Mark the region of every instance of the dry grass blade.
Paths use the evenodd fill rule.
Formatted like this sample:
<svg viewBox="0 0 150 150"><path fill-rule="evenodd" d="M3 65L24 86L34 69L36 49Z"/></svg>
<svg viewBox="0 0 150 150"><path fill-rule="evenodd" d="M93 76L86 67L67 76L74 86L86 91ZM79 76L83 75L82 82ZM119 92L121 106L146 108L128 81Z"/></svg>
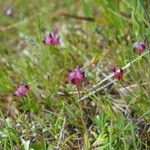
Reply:
<svg viewBox="0 0 150 150"><path fill-rule="evenodd" d="M118 89L119 91L122 95L126 95L127 94L127 90L125 90L127 89L131 91L135 88L139 86L139 84L134 84L126 87L126 89L124 87L123 89L123 87ZM140 84L144 86L145 85L149 85L150 83L150 82L148 82Z"/></svg>

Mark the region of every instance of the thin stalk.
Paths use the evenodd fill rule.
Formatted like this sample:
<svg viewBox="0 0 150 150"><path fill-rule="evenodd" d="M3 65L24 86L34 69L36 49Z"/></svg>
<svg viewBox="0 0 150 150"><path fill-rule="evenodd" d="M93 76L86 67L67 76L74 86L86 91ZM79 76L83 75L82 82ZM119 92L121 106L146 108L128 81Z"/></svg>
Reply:
<svg viewBox="0 0 150 150"><path fill-rule="evenodd" d="M59 150L60 149L60 145L61 145L64 133L64 131L66 123L66 116L64 116L63 121L62 127L60 133L58 142L56 148L56 150Z"/></svg>
<svg viewBox="0 0 150 150"><path fill-rule="evenodd" d="M81 95L80 90L78 85L77 84L77 89L79 100L80 102Z"/></svg>
<svg viewBox="0 0 150 150"><path fill-rule="evenodd" d="M120 82L120 85L128 92L133 96L135 97L135 95L129 90Z"/></svg>
<svg viewBox="0 0 150 150"><path fill-rule="evenodd" d="M140 2L142 6L145 13L146 17L148 21L149 24L150 22L150 18L143 4L141 0L140 1Z"/></svg>
<svg viewBox="0 0 150 150"><path fill-rule="evenodd" d="M84 127L84 135L83 136L85 147L86 150L89 150L90 145L89 147L88 143L90 143L86 140L88 140L88 134L85 121L84 122L84 117L83 110L82 106L80 102L81 102L81 95L80 90L78 84L77 86L78 95L79 99L78 104L80 111L82 122L82 123Z"/></svg>
<svg viewBox="0 0 150 150"><path fill-rule="evenodd" d="M66 13L62 13L61 15L67 18L70 18L75 19L88 21L93 22L95 22L95 18L91 17L78 16Z"/></svg>
<svg viewBox="0 0 150 150"><path fill-rule="evenodd" d="M143 57L144 59L149 66L149 64L148 60L144 55Z"/></svg>

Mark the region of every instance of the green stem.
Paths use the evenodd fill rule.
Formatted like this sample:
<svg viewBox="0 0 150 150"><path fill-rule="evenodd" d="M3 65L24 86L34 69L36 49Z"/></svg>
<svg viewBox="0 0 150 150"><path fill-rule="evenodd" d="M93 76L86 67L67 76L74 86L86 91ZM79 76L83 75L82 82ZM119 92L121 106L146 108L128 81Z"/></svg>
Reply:
<svg viewBox="0 0 150 150"><path fill-rule="evenodd" d="M120 82L121 86L133 96L135 97L135 95L129 90Z"/></svg>
<svg viewBox="0 0 150 150"><path fill-rule="evenodd" d="M85 147L86 150L89 150L90 145L87 143L89 143L88 138L88 134L85 121L84 122L84 117L83 110L82 106L80 102L81 102L81 95L80 90L78 84L77 86L78 95L79 99L78 104L80 111L81 116L82 124L84 128L84 132L83 136Z"/></svg>

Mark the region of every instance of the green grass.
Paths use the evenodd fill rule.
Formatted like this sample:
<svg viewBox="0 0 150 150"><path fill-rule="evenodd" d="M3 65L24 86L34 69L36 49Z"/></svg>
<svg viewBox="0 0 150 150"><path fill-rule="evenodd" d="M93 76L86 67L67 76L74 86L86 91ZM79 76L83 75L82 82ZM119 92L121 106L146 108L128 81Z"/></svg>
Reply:
<svg viewBox="0 0 150 150"><path fill-rule="evenodd" d="M1 15L0 36L1 45L0 52L0 136L0 149L5 150L49 150L57 148L63 150L72 149L119 150L146 150L150 149L150 109L150 55L149 51L150 33L149 27L150 19L149 13L150 9L150 4L148 0L122 0L118 1L110 0L81 0L83 1L67 0L62 1L56 0L36 0L26 1L28 0L4 1L0 0ZM85 72L86 80L80 85L81 97L79 98L76 87L67 82L67 70L75 67L79 64ZM47 46L42 43L45 31L50 31L54 27L58 27L60 35L64 42L65 47L55 46ZM110 66L112 64L118 67L123 67L134 61L130 66L124 69L124 77L122 83L116 80L112 77L103 82L111 73ZM133 53L132 40L140 40L146 39L147 47L142 57ZM17 98L13 97L12 94L22 83L30 83L30 91L27 97ZM8 16L4 14L3 10L6 6L10 6L14 11L14 17ZM129 87L129 92L123 87ZM134 60L139 57L135 62Z"/></svg>

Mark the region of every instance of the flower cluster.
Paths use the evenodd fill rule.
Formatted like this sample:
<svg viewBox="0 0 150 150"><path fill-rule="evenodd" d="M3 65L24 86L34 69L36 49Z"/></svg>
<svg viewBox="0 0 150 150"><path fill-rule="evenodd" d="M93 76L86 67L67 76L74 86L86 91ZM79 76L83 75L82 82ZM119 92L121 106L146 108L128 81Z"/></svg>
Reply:
<svg viewBox="0 0 150 150"><path fill-rule="evenodd" d="M146 46L146 45L145 41L137 41L133 43L133 47L134 51L136 54L140 54L145 50Z"/></svg>
<svg viewBox="0 0 150 150"><path fill-rule="evenodd" d="M123 78L123 70L121 69L116 69L115 65L114 67L113 65L111 69L114 73L114 78L119 80Z"/></svg>
<svg viewBox="0 0 150 150"><path fill-rule="evenodd" d="M5 15L12 17L14 17L15 14L13 9L9 6L6 6L3 11Z"/></svg>
<svg viewBox="0 0 150 150"><path fill-rule="evenodd" d="M29 91L29 84L24 84L18 88L14 93L13 96L20 97L27 96L27 95Z"/></svg>
<svg viewBox="0 0 150 150"><path fill-rule="evenodd" d="M81 83L85 78L85 73L82 71L81 70L79 66L78 66L73 70L68 70L68 78L71 83L75 85L77 85Z"/></svg>
<svg viewBox="0 0 150 150"><path fill-rule="evenodd" d="M60 37L57 33L56 31L52 31L52 32L47 33L44 40L43 41L44 44L47 45L56 45L60 43Z"/></svg>

